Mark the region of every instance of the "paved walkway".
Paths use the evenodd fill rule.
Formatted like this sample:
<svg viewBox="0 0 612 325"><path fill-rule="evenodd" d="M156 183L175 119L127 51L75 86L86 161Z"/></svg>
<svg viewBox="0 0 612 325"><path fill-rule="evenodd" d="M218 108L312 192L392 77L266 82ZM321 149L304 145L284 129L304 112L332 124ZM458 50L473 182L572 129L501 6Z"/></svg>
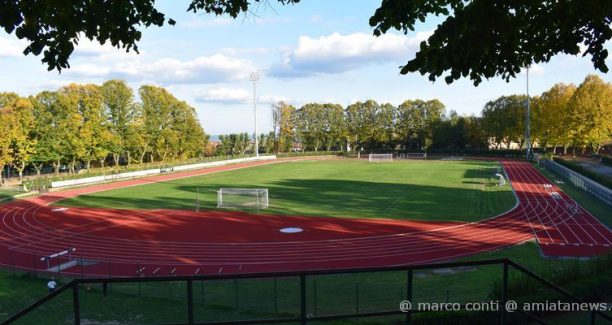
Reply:
<svg viewBox="0 0 612 325"><path fill-rule="evenodd" d="M592 171L609 177L612 178L612 167L604 165L598 161L593 160L589 159L583 159L577 158L579 159L574 160L579 163L582 167L586 168Z"/></svg>

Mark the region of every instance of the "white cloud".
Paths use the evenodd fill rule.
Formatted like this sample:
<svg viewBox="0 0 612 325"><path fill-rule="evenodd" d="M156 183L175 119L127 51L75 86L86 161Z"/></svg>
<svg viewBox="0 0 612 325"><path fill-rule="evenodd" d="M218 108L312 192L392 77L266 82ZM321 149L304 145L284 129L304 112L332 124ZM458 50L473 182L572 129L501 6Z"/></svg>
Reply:
<svg viewBox="0 0 612 325"><path fill-rule="evenodd" d="M222 104L224 105L243 104L248 104L252 103L253 98L252 92L244 89L229 88L225 88L217 88L209 89L199 96L195 96L197 102ZM257 103L262 104L269 104L276 103L280 101L288 101L286 97L275 95L264 95L257 97Z"/></svg>
<svg viewBox="0 0 612 325"><path fill-rule="evenodd" d="M219 50L220 53L232 56L241 55L260 55L267 54L269 50L263 47L258 47L256 48L223 48Z"/></svg>
<svg viewBox="0 0 612 325"><path fill-rule="evenodd" d="M379 37L363 33L357 33L346 35L335 33L317 38L313 38L306 36L299 37L297 48L284 51L282 62L271 67L270 74L279 77L293 77L329 73L339 73L355 69L364 65L391 61L398 62L404 62L416 52L421 41L426 40L432 32L418 32L414 37L394 34L385 34Z"/></svg>
<svg viewBox="0 0 612 325"><path fill-rule="evenodd" d="M215 27L226 26L234 22L234 19L226 18L216 17L211 19L193 18L188 20L184 22L178 22L178 26L185 27L185 28L194 29L210 27Z"/></svg>
<svg viewBox="0 0 612 325"><path fill-rule="evenodd" d="M74 74L81 76L88 77L106 77L109 73L109 69L105 67L97 65L91 64L84 64L72 67L69 71Z"/></svg>
<svg viewBox="0 0 612 325"><path fill-rule="evenodd" d="M102 45L96 41L89 40L87 37L81 36L75 49L74 54L76 56L83 56L87 57L98 56L107 54L112 53L123 52L123 50L118 49L114 47L108 42Z"/></svg>
<svg viewBox="0 0 612 325"><path fill-rule="evenodd" d="M98 66L91 63L75 65L66 74L83 77L119 78L131 81L154 80L162 84L184 84L213 83L246 79L255 69L251 61L231 57L221 54L216 54L211 56L203 56L190 60L182 60L170 58L164 58L153 61L146 60L146 56L133 56L125 59L105 62L101 59L97 60Z"/></svg>
<svg viewBox="0 0 612 325"><path fill-rule="evenodd" d="M11 39L0 38L0 57L20 57L24 56L23 51L28 45L23 41Z"/></svg>
<svg viewBox="0 0 612 325"><path fill-rule="evenodd" d="M287 97L283 96L273 95L269 95L265 96L262 96L258 97L258 103L265 104L273 104L277 103L281 101L286 102L290 102L290 101Z"/></svg>
<svg viewBox="0 0 612 325"><path fill-rule="evenodd" d="M227 88L216 88L208 90L202 95L196 97L196 101L201 102L206 102L222 104L240 104L247 103L251 97L249 92L243 89Z"/></svg>

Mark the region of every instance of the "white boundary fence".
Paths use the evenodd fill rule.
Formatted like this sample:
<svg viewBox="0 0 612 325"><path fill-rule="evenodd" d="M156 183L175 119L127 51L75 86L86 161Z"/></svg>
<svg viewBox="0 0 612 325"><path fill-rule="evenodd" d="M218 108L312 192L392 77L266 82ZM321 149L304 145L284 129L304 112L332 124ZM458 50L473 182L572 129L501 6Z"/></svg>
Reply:
<svg viewBox="0 0 612 325"><path fill-rule="evenodd" d="M218 161L199 163L187 165L177 166L169 168L158 168L146 170L107 175L76 179L51 182L51 188L57 188L103 182L112 181L122 179L134 178L160 174L169 172L170 171L181 171L205 168L225 165L244 162L268 160L273 160L277 158L274 154L269 156L265 156L242 158Z"/></svg>
<svg viewBox="0 0 612 325"><path fill-rule="evenodd" d="M579 188L584 190L608 205L612 206L612 190L568 168L551 160L543 159L544 167L553 171L561 175L567 180Z"/></svg>

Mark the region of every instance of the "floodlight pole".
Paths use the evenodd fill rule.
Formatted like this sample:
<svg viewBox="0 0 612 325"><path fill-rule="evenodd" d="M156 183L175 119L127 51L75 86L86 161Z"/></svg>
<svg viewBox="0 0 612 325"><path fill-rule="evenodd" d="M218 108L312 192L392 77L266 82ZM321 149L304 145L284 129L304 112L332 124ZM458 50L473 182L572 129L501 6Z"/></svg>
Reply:
<svg viewBox="0 0 612 325"><path fill-rule="evenodd" d="M529 85L529 70L530 66L527 66L526 73L526 92L527 96L526 101L526 108L525 125L526 127L525 132L526 152L526 156L527 160L529 160L531 156L531 152L530 131L530 108Z"/></svg>
<svg viewBox="0 0 612 325"><path fill-rule="evenodd" d="M252 73L251 72L250 79L253 83L253 99L254 121L254 149L256 157L259 157L258 139L257 120L256 99L256 83L259 79L259 75L256 71Z"/></svg>

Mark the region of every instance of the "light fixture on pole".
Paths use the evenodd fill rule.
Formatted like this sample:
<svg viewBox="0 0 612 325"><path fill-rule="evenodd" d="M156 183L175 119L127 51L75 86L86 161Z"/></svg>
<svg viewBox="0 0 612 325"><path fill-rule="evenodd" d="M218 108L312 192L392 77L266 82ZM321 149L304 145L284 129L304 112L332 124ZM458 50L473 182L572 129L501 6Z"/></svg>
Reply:
<svg viewBox="0 0 612 325"><path fill-rule="evenodd" d="M256 157L259 157L258 134L257 127L257 120L256 99L256 84L259 79L259 75L257 71L253 71L250 76L250 80L253 82L253 99L254 121L254 150Z"/></svg>
<svg viewBox="0 0 612 325"><path fill-rule="evenodd" d="M526 106L525 127L526 125L525 132L526 153L526 157L528 161L531 157L532 152L531 148L530 133L530 108L529 85L529 71L530 65L528 65L526 71L526 92L527 96L526 101Z"/></svg>

